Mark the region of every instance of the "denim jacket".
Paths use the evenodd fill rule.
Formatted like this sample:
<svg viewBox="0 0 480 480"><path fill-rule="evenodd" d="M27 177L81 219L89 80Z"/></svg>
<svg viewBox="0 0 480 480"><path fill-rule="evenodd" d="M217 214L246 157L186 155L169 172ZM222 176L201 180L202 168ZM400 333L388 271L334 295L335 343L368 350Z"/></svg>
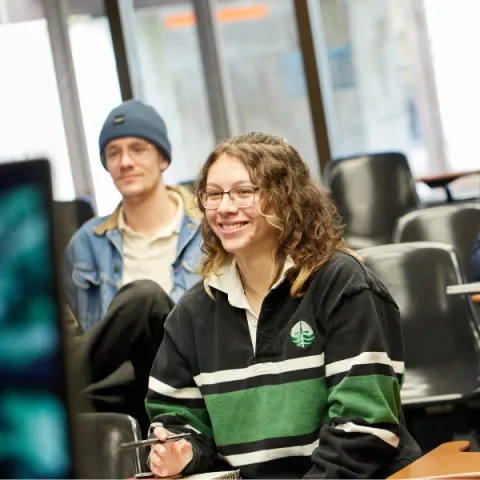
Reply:
<svg viewBox="0 0 480 480"><path fill-rule="evenodd" d="M66 297L85 332L102 320L112 299L120 287L123 273L123 236L118 227L119 206L114 213L109 216L94 218L82 226L71 239L66 249L63 265L63 275ZM167 189L174 190L182 196L185 206L185 214L178 238L176 259L171 266L173 285L170 295L174 302L178 301L182 294L199 280L198 269L201 253L200 219L199 212L194 205L192 194L182 187L167 187Z"/></svg>

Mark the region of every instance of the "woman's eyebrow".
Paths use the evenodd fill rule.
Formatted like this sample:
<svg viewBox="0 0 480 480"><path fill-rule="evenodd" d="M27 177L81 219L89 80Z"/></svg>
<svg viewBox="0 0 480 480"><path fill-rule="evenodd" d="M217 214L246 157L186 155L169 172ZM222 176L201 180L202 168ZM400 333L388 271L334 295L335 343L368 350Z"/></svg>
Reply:
<svg viewBox="0 0 480 480"><path fill-rule="evenodd" d="M233 183L231 188L235 188L235 187L240 185L251 186L252 184L251 180L249 179L245 179L247 180L240 180ZM215 183L208 183L207 182L206 187L222 190L222 187Z"/></svg>

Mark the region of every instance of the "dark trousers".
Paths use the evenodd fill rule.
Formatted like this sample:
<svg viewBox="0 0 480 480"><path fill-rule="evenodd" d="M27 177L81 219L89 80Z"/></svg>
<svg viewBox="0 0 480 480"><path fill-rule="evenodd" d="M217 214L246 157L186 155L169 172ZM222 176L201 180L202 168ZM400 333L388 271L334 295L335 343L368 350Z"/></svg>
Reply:
<svg viewBox="0 0 480 480"><path fill-rule="evenodd" d="M129 414L138 420L145 435L149 422L145 408L145 400L148 388L148 380L151 368L164 334L164 322L175 304L159 285L149 280L139 280L126 285L120 289L112 301L105 317L87 332L73 337L70 351L72 363L70 371L74 379L83 383L83 387L76 389L81 391L79 409L83 411L117 412Z"/></svg>

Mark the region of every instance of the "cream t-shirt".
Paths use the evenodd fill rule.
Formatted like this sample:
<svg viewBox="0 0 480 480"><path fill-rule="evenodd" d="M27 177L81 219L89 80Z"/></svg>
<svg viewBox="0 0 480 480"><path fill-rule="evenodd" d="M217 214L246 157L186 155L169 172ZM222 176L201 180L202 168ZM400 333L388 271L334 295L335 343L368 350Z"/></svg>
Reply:
<svg viewBox="0 0 480 480"><path fill-rule="evenodd" d="M157 282L167 294L173 289L173 278L172 265L175 261L178 237L184 216L184 206L182 197L176 192L168 191L169 196L175 200L178 206L175 217L171 223L164 227L151 238L147 238L135 231L126 224L123 209L120 208L118 219L118 226L123 236L123 272L121 286L136 280L147 279Z"/></svg>

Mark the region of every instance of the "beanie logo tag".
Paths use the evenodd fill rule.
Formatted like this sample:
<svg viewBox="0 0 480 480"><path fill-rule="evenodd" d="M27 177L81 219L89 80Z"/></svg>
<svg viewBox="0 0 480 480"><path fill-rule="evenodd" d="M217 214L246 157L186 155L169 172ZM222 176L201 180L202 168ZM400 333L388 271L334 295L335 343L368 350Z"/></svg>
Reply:
<svg viewBox="0 0 480 480"><path fill-rule="evenodd" d="M115 125L124 123L125 118L124 115L119 115L121 116L114 117L113 122Z"/></svg>

